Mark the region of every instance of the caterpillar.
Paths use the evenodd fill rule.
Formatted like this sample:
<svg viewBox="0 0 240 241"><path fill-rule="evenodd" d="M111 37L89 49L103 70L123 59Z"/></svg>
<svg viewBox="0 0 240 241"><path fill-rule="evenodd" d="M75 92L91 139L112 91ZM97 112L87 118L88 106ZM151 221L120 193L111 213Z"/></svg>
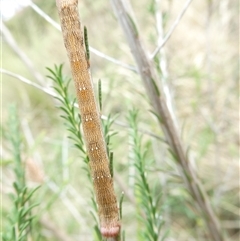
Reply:
<svg viewBox="0 0 240 241"><path fill-rule="evenodd" d="M89 61L88 44L86 39L84 40L81 28L81 24L78 11L78 0L56 0L56 3L60 20L64 43L70 63L72 76L74 81L80 112L82 123L84 139L89 159L89 161L95 194L98 207L98 212L100 223L100 230L103 237L118 237L120 230L120 226L117 201L113 185L113 181L109 167L109 157L106 149L106 145L101 124L100 115L95 96L91 77Z"/></svg>

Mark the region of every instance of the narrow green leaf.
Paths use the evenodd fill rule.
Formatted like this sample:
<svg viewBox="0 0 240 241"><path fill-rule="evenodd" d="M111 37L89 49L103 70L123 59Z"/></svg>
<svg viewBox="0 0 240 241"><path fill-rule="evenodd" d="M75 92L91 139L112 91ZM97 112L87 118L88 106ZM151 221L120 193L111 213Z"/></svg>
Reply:
<svg viewBox="0 0 240 241"><path fill-rule="evenodd" d="M84 39L86 54L87 60L90 60L90 53L89 49L88 36L87 29L85 25L84 27Z"/></svg>

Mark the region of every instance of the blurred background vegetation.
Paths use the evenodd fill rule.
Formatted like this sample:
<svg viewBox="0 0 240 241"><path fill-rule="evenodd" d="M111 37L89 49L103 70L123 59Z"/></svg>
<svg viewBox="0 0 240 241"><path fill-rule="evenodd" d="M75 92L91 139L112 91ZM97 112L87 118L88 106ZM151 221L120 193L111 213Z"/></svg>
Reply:
<svg viewBox="0 0 240 241"><path fill-rule="evenodd" d="M203 183L221 223L226 240L238 240L240 231L239 216L240 211L239 192L239 57L238 21L239 7L237 0L206 0L192 2L164 49L164 58L166 66L166 80L171 93L175 113L184 144L190 149L189 155L195 169ZM90 213L91 207L88 195L91 184L87 184L86 173L82 170L85 165L71 141L67 138L68 134L60 117L61 111L55 107L60 104L51 96L6 74L2 74L2 110L1 127L3 132L2 139L2 183L1 190L3 197L2 209L3 221L3 231L7 224L6 220L12 204L8 194L14 191L12 185L14 179L13 170L12 151L7 136L9 125L9 107L16 104L22 138L21 156L26 165L27 183L31 187L41 184L34 197L40 205L34 209L39 219L38 228L43 240L92 240L93 219ZM165 222L161 233L169 232L166 240L210 240L205 234L206 228L202 218L198 216L189 202L192 201L184 188L175 164L169 156L165 145L150 133L162 136L153 116L140 77L134 72L91 53L91 71L96 88L98 79L102 79L103 115L118 115L112 129L119 133L111 139L111 147L114 152L114 167L116 175L116 187L119 200L122 191L130 193L124 199L122 225L126 233L126 240L139 240L136 231L139 227L136 218L134 203L131 199L133 195L133 180L134 170L131 164L131 150L128 119L129 111L136 107L139 111L138 127L143 131L143 148L147 149L147 166L148 176L153 186L157 186L161 194L162 218ZM49 74L46 68L64 63L64 74L70 79L70 69L61 33L47 22L29 6L4 23L16 43L15 50L10 46L6 38L2 36L2 68L24 77L44 87L51 89L53 82L45 76ZM87 27L90 46L126 64L136 66L121 29L114 15L109 1L100 1L81 0L79 4L80 18ZM150 55L157 46L156 16L153 7L154 0L131 0L133 9L144 44ZM183 1L164 0L158 9L162 14L164 34L167 32L182 9ZM59 23L55 1L39 1L34 3L54 20ZM27 65L15 51L21 51L30 59L32 66ZM75 93L71 82L70 91L74 98Z"/></svg>

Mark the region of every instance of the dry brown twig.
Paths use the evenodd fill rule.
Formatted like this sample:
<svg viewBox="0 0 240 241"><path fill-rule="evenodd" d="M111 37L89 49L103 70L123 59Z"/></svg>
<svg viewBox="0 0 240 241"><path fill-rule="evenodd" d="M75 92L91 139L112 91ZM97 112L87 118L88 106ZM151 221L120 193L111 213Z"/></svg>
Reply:
<svg viewBox="0 0 240 241"><path fill-rule="evenodd" d="M183 180L193 198L198 205L197 206L200 212L203 212L203 218L204 216L210 235L214 241L220 241L224 240L219 223L218 219L215 214L205 191L202 187L202 185L196 174L192 168L177 129L168 108L162 91L160 86L157 86L160 82L158 77L155 72L153 64L147 54L141 42L141 37L136 25L124 5L122 0L111 0L114 11L121 25L126 37L132 53L136 62L148 96L153 107L155 113L159 120L161 127L171 149L173 155L179 165ZM186 2L190 3L191 1Z"/></svg>

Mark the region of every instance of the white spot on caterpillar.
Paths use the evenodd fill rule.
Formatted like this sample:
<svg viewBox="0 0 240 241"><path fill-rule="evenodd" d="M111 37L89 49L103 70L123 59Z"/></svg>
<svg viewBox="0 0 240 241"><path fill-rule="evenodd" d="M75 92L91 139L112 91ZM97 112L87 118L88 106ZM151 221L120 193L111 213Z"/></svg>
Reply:
<svg viewBox="0 0 240 241"><path fill-rule="evenodd" d="M87 89L83 83L83 87L82 85L81 87L79 83L79 89L78 87L79 91L85 91Z"/></svg>
<svg viewBox="0 0 240 241"><path fill-rule="evenodd" d="M99 150L99 148L97 142L92 142L94 143L90 143L89 148L90 146L90 150L93 151L91 152Z"/></svg>
<svg viewBox="0 0 240 241"><path fill-rule="evenodd" d="M89 121L93 121L93 114L91 113L87 113L83 115L83 119L87 122Z"/></svg>

